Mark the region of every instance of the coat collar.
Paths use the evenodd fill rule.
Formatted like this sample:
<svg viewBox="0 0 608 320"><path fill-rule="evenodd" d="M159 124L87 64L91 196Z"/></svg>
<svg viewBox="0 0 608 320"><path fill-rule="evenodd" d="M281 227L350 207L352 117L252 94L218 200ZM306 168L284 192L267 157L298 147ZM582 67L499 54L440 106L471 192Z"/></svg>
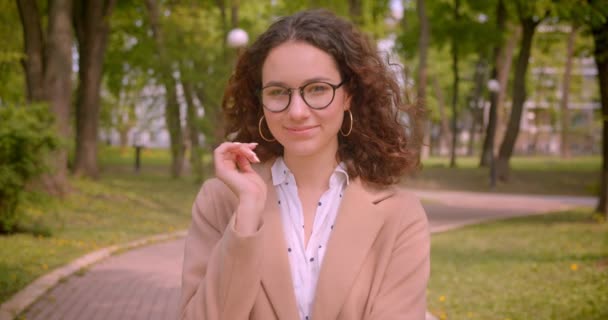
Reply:
<svg viewBox="0 0 608 320"><path fill-rule="evenodd" d="M327 246L327 250L319 276L312 313L312 319L336 319L364 260L384 222L384 217L376 204L394 195L394 189L373 189L366 186L358 179L352 179L344 193L333 232ZM271 171L272 161L268 161L256 169L267 185L267 197L264 220L265 228L265 256L263 264L262 283L279 319L295 319L299 317L287 254L287 250L276 192L272 182Z"/></svg>

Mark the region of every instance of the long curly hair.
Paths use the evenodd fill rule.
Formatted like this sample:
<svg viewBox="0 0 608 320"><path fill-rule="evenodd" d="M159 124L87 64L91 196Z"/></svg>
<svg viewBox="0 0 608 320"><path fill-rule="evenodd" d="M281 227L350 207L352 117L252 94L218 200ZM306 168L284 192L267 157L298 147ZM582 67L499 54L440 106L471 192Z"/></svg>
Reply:
<svg viewBox="0 0 608 320"><path fill-rule="evenodd" d="M259 94L262 84L261 70L267 56L272 49L288 41L303 41L324 51L334 58L345 85L346 92L351 96L351 111L353 116L352 131L349 136L338 135L339 146L336 159L345 162L350 178L360 177L364 182L381 186L386 186L399 182L403 175L419 168L419 161L412 135L407 133L412 131L403 124L403 115L408 113L411 124L417 106L404 104L401 90L393 72L388 64L383 62L371 41L351 23L325 10L307 10L277 20L248 48L239 56L235 71L228 83L223 99L222 106L225 117L225 134L229 140L243 142L258 142L256 152L261 160L265 161L283 154L283 148L277 141L267 142L259 135L258 124L263 112ZM342 126L342 132L348 132L351 125L349 116L345 116ZM265 126L264 136L268 137L269 133Z"/></svg>

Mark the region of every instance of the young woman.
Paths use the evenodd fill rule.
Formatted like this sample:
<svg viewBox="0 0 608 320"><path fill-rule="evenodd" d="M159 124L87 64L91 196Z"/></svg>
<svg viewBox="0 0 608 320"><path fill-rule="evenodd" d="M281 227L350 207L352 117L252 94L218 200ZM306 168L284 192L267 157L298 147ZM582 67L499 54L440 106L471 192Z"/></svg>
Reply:
<svg viewBox="0 0 608 320"><path fill-rule="evenodd" d="M402 105L399 86L373 45L350 23L326 11L304 11L276 21L241 56L226 91L223 105L227 120L227 134L231 141L221 144L214 152L216 178L205 181L193 205L192 222L186 242L180 312L182 319L315 319L424 319L426 306L426 287L429 275L429 235L426 215L418 199L397 185L402 176L417 165L405 130L398 120L398 110Z"/></svg>

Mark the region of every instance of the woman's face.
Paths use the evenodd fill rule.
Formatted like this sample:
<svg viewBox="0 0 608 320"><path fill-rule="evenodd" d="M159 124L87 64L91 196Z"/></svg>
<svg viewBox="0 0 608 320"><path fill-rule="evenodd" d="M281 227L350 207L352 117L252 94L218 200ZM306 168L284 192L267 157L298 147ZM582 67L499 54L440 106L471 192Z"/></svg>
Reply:
<svg viewBox="0 0 608 320"><path fill-rule="evenodd" d="M262 91L262 102L266 101L265 105L286 103L289 101L288 107L281 112L272 112L264 108L264 115L268 126L272 134L284 148L284 156L289 157L294 156L305 157L323 154L335 155L338 148L338 133L341 127L345 112L349 107L349 98L343 85L336 89L333 99L326 100L327 95L331 96L332 88L324 84L310 84L314 82L324 82L336 86L343 81L332 56L321 50L309 44L299 41L290 41L277 46L269 52L262 68L262 87L267 88ZM308 106L301 95L299 88L304 86L305 100L310 104L317 107L325 105L327 100L332 102L324 109L314 109ZM287 91L280 88L293 88L290 99Z"/></svg>

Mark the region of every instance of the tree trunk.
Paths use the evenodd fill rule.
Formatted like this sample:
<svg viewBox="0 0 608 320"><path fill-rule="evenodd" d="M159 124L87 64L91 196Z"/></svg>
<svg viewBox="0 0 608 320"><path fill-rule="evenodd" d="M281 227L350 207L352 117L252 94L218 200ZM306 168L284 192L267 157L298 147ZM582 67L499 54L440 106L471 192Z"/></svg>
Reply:
<svg viewBox="0 0 608 320"><path fill-rule="evenodd" d="M192 84L190 82L182 80L182 85L187 106L187 130L190 143L190 164L194 178L198 184L204 180L203 173L202 152L199 139L198 120L197 109L194 104Z"/></svg>
<svg viewBox="0 0 608 320"><path fill-rule="evenodd" d="M478 122L478 110L476 109L471 108L470 110L471 122L469 129L469 138L467 148L467 153L466 151L467 156L472 156L474 155L475 143L475 138L477 130Z"/></svg>
<svg viewBox="0 0 608 320"><path fill-rule="evenodd" d="M428 18L426 13L425 0L416 0L416 9L418 18L420 22L419 45L418 44L419 54L419 61L417 70L416 89L416 105L426 110L426 98L427 76L428 65L427 61L428 57L428 49L430 41L430 30ZM425 130L425 120L417 114L418 110L415 110L416 114L413 114L413 137L414 147L419 157L422 155L423 141L425 140L425 136L429 134L429 130Z"/></svg>
<svg viewBox="0 0 608 320"><path fill-rule="evenodd" d="M522 28L522 35L520 51L518 56L513 83L514 83L513 92L513 102L509 121L502 144L501 144L496 165L498 178L503 181L507 181L509 177L510 172L509 162L512 155L517 138L519 133L521 117L523 110L524 103L526 99L526 90L525 83L532 42L535 29L539 22L530 17L520 17Z"/></svg>
<svg viewBox="0 0 608 320"><path fill-rule="evenodd" d="M459 50L458 42L456 38L456 35L452 35L452 41L451 52L452 60L453 82L452 109L452 139L450 157L450 168L456 167L456 158L457 140L459 132L458 123L458 109L457 111L458 104L459 82L459 70L458 66ZM454 20L457 24L459 20L459 12L460 0L456 0L454 7Z"/></svg>
<svg viewBox="0 0 608 320"><path fill-rule="evenodd" d="M360 26L363 24L362 7L362 0L348 0L349 15L352 21L356 24Z"/></svg>
<svg viewBox="0 0 608 320"><path fill-rule="evenodd" d="M502 138L505 134L508 121L508 111L504 102L507 96L508 86L508 80L511 69L516 46L521 36L521 26L512 26L513 31L511 35L509 35L506 45L501 52L499 57L500 61L497 76L499 83L499 88L497 100L497 114L496 133L495 140L493 143L495 147L494 152L496 154L500 142L499 137Z"/></svg>
<svg viewBox="0 0 608 320"><path fill-rule="evenodd" d="M72 44L73 40L71 22L72 0L54 0L49 3L48 41L46 48L45 73L44 82L50 108L55 117L56 127L61 138L67 141L70 136L70 107L72 91L71 73L72 69ZM51 165L55 170L54 174L46 176L42 179L46 189L58 194L63 194L67 192L67 173L68 153L65 147L52 154Z"/></svg>
<svg viewBox="0 0 608 320"><path fill-rule="evenodd" d="M157 0L146 0L145 4L149 12L150 22L159 57L159 63L165 89L166 104L165 111L165 120L167 128L169 132L170 139L172 160L171 169L171 173L172 177L177 178L181 176L184 157L183 139L179 104L177 100L176 87L176 83L172 73L172 69L165 50L163 36L159 21L160 17Z"/></svg>
<svg viewBox="0 0 608 320"><path fill-rule="evenodd" d="M44 80L44 41L42 29L40 21L40 14L35 0L18 0L17 3L22 24L25 53L26 58L22 59L22 63L25 72L27 99L28 103L37 102L45 101Z"/></svg>
<svg viewBox="0 0 608 320"><path fill-rule="evenodd" d="M600 190L598 206L595 210L605 215L608 220L608 131L608 22L605 22L600 25L593 27L592 32L594 40L594 56L598 71L598 80L600 91L600 97L602 108L602 123L603 127L602 140L602 166L600 176Z"/></svg>
<svg viewBox="0 0 608 320"><path fill-rule="evenodd" d="M483 108L482 104L483 102L482 97L487 79L487 63L484 56L481 53L475 68L474 87L470 108L471 120L471 125L469 129L469 135L470 137L468 142L467 155L470 156L474 155L475 139L478 125L482 122Z"/></svg>
<svg viewBox="0 0 608 320"><path fill-rule="evenodd" d="M490 91L490 113L488 119L488 125L486 129L486 135L483 144L483 149L481 152L481 159L478 166L483 167L491 165L494 160L494 140L496 137L496 129L499 100L500 91L505 91L499 79L500 77L499 72L502 61L501 60L506 53L503 46L502 36L506 30L507 11L503 0L499 0L496 9L496 27L500 41L498 41L494 47L494 51L493 55L494 61L490 74L490 78L498 81L499 86L498 90L494 89ZM494 166L490 168L491 183L493 187Z"/></svg>
<svg viewBox="0 0 608 320"><path fill-rule="evenodd" d="M570 158L571 155L569 145L569 124L570 120L568 103L571 77L572 64L574 53L574 44L576 37L576 27L573 23L568 38L565 69L563 78L561 104L561 138L560 149L562 158Z"/></svg>
<svg viewBox="0 0 608 320"><path fill-rule="evenodd" d="M98 134L100 107L100 90L103 71L103 64L109 29L109 19L115 4L117 0L95 1L80 1L75 1L74 10L74 27L78 42L79 52L79 85L77 91L76 116L76 144L74 171L75 175L97 178L99 173L97 158L98 148Z"/></svg>
<svg viewBox="0 0 608 320"><path fill-rule="evenodd" d="M449 148L450 144L449 140L450 132L450 127L447 115L445 113L445 108L446 104L444 95L438 80L438 76L434 76L433 81L434 91L437 98L439 118L440 122L439 143L439 155L443 155L442 151Z"/></svg>
<svg viewBox="0 0 608 320"><path fill-rule="evenodd" d="M239 0L232 0L231 3L231 25L233 29L239 27Z"/></svg>
<svg viewBox="0 0 608 320"><path fill-rule="evenodd" d="M420 22L419 45L418 44L419 54L419 62L417 72L417 88L416 95L417 101L422 107L426 108L426 96L427 78L428 62L427 64L428 56L428 51L430 40L430 29L428 17L426 13L425 0L417 0L416 5L417 15Z"/></svg>
<svg viewBox="0 0 608 320"><path fill-rule="evenodd" d="M494 148L494 142L496 134L497 118L497 112L499 104L499 91L503 90L502 85L499 79L499 71L502 57L505 53L502 38L506 30L506 9L503 0L499 0L496 8L497 24L497 28L499 40L493 49L493 66L490 75L491 79L498 81L499 88L490 90L490 106L488 123L484 140L479 167L484 167L489 166L493 160ZM490 173L493 175L494 171Z"/></svg>
<svg viewBox="0 0 608 320"><path fill-rule="evenodd" d="M174 78L170 75L165 75L166 105L165 115L166 125L169 131L171 146L172 163L171 166L171 174L173 178L177 178L181 177L184 160L184 151L182 127L181 123L180 106L177 99L176 86L176 82Z"/></svg>
<svg viewBox="0 0 608 320"><path fill-rule="evenodd" d="M128 135L130 128L131 127L119 127L117 130L119 134L119 143L121 152L125 152L127 150L128 144Z"/></svg>

